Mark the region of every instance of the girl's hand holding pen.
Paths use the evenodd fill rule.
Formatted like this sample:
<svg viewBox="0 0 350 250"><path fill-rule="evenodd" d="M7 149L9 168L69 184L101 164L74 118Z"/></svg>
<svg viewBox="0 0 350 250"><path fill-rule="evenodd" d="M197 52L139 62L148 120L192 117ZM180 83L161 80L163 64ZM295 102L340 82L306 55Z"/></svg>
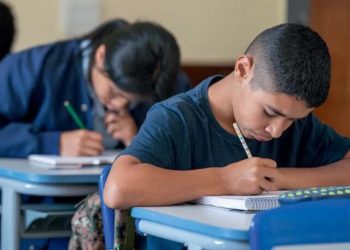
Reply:
<svg viewBox="0 0 350 250"><path fill-rule="evenodd" d="M77 130L70 131L62 132L60 138L60 155L67 156L93 156L100 155L104 150L102 142L102 135L96 132L84 129Z"/></svg>
<svg viewBox="0 0 350 250"><path fill-rule="evenodd" d="M114 138L122 141L125 146L128 146L131 142L131 141L136 134L138 129L136 124L133 118L127 109L124 109L120 111L107 111L105 115L105 123L107 130L112 136Z"/></svg>
<svg viewBox="0 0 350 250"><path fill-rule="evenodd" d="M103 139L101 134L93 131L87 130L85 126L80 118L69 101L65 101L63 104L68 113L71 117L73 121L80 129L66 132L62 132L60 138L60 155L67 156L92 156L101 155L104 150L103 143Z"/></svg>

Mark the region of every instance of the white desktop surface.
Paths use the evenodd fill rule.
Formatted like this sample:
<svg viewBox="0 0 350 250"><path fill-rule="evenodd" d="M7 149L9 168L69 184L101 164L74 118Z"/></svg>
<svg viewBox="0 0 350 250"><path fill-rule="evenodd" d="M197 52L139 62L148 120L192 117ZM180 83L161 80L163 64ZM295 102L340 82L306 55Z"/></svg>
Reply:
<svg viewBox="0 0 350 250"><path fill-rule="evenodd" d="M97 166L79 168L71 169L52 169L30 162L26 159L22 159L0 158L0 177L3 177L16 180L28 182L41 183L75 183L73 184L82 183L97 183L99 175L100 175L102 168L101 166Z"/></svg>

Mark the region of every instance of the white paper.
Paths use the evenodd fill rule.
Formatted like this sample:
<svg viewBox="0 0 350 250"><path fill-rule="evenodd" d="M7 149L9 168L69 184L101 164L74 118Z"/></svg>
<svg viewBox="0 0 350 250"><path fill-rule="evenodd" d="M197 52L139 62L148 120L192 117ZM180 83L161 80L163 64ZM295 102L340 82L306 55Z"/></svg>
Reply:
<svg viewBox="0 0 350 250"><path fill-rule="evenodd" d="M29 161L33 163L37 163L41 165L41 166L45 166L53 168L74 168L84 166L109 165L113 163L116 157L120 151L106 151L103 155L99 156L86 156L72 157L55 155L41 154L33 154L28 157Z"/></svg>

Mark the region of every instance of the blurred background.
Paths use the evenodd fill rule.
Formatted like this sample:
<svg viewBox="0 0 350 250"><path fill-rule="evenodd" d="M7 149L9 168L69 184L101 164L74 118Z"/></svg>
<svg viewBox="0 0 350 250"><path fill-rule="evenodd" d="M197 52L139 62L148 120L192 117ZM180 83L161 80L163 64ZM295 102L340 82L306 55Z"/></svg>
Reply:
<svg viewBox="0 0 350 250"><path fill-rule="evenodd" d="M90 30L104 21L117 17L123 18L129 21L142 20L155 21L170 30L178 40L182 53L182 66L195 85L207 76L218 73L226 74L231 71L235 57L243 53L247 45L259 32L268 27L287 22L294 22L303 23L310 26L320 34L327 42L332 56L332 78L330 95L325 105L317 109L316 113L321 120L332 126L340 133L350 136L350 45L350 1L346 0L203 0L179 0L175 1L153 0L144 1L128 0L5 0L12 8L16 18L17 33L13 51L52 41L78 36Z"/></svg>

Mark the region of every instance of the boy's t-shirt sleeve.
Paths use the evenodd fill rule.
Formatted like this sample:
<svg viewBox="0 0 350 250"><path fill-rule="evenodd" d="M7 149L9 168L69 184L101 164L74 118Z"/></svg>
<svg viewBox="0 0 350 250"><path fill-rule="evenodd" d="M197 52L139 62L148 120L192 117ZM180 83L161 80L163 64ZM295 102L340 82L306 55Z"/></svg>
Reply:
<svg viewBox="0 0 350 250"><path fill-rule="evenodd" d="M301 136L301 145L299 154L304 166L308 166L312 167L321 166L335 162L343 159L346 154L350 149L350 139L346 137L339 135L335 130L328 126L320 122L316 116L313 114L306 118L307 120Z"/></svg>
<svg viewBox="0 0 350 250"><path fill-rule="evenodd" d="M174 163L178 154L182 147L180 145L184 145L184 126L179 115L172 110L159 103L150 108L145 121L130 145L126 149L122 151L119 157L123 155L130 155L136 157L143 163L147 163L166 168L174 168Z"/></svg>

